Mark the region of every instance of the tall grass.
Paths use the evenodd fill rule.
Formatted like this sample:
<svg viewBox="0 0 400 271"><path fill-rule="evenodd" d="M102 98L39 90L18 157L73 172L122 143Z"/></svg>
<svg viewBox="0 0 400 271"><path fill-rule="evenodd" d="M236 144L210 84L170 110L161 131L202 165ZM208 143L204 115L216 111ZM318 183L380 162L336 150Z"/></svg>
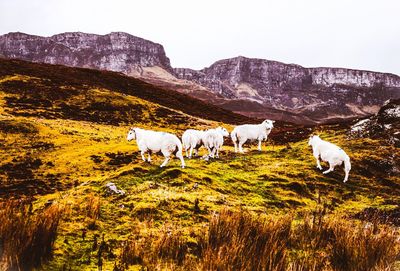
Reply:
<svg viewBox="0 0 400 271"><path fill-rule="evenodd" d="M202 254L201 265L203 270L284 270L286 262L287 250L287 245L290 235L291 222L292 220L290 216L286 216L279 219L268 219L261 217L255 217L248 213L244 212L231 212L225 210L212 218L208 231L207 238L201 242L204 249Z"/></svg>
<svg viewBox="0 0 400 271"><path fill-rule="evenodd" d="M140 237L137 231L124 245L119 259L121 270L132 264L138 264L153 270L257 270L295 271L330 270L337 271L394 270L394 264L396 260L400 260L399 231L384 225L378 225L372 226L366 223L351 221L342 218L331 216L325 216L323 212L318 212L304 217L299 220L295 220L289 215L274 218L270 217L256 216L246 212L234 212L225 210L218 214L213 216L207 229L187 238L183 233L182 229L171 227L164 227L159 232Z"/></svg>
<svg viewBox="0 0 400 271"><path fill-rule="evenodd" d="M332 216L325 216L320 211L311 216L306 216L296 227L292 227L291 242L291 249L298 252L292 259L290 265L290 270L344 270L352 271L375 270L394 270L394 264L396 260L400 260L400 245L398 237L400 232L394 228L376 223L368 223L357 221L350 221L343 218Z"/></svg>
<svg viewBox="0 0 400 271"><path fill-rule="evenodd" d="M62 214L62 208L57 205L53 204L36 214L32 214L29 205L24 205L19 202L10 200L0 204L0 270L31 270L38 267L43 263L51 258L53 245L56 238L57 230Z"/></svg>

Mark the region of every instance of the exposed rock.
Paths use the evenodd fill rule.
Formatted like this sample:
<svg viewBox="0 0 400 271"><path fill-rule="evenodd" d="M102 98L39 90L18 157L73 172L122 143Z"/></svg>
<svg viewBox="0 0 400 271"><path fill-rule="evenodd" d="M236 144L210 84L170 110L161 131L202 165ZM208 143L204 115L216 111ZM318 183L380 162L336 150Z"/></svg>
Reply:
<svg viewBox="0 0 400 271"><path fill-rule="evenodd" d="M107 183L105 187L106 187L106 191L108 194L125 195L125 191L118 189L116 185L114 183L110 182L108 183Z"/></svg>
<svg viewBox="0 0 400 271"><path fill-rule="evenodd" d="M385 139L389 143L395 145L396 147L400 147L400 99L393 100L388 100L376 115L372 116L372 117L360 120L354 124L349 132L350 136L355 137L363 137L378 138Z"/></svg>

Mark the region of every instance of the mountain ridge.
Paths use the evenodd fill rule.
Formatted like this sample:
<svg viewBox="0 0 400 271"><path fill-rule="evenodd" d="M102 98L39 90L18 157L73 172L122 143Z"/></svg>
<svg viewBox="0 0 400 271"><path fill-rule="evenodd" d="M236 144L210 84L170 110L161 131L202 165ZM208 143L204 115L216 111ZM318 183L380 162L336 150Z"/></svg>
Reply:
<svg viewBox="0 0 400 271"><path fill-rule="evenodd" d="M141 79L164 88L176 90L219 106L251 117L272 118L304 124L326 123L334 119L338 121L367 116L376 113L387 99L400 97L400 77L394 74L352 69L323 67L307 68L297 64L287 64L278 61L240 56L233 58L220 60L200 70L184 68L173 68L162 45L122 32L114 32L104 35L89 34L81 32L68 32L46 37L35 36L17 32L0 36L0 56L8 58L17 58L30 61L115 71ZM276 109L286 114L274 114Z"/></svg>

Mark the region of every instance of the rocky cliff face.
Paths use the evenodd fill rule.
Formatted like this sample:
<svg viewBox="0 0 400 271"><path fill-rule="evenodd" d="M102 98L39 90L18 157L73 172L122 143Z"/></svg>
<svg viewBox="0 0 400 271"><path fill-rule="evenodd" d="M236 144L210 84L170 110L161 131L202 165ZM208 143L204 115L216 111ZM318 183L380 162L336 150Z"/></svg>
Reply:
<svg viewBox="0 0 400 271"><path fill-rule="evenodd" d="M159 66L171 72L170 62L166 55L162 45L121 32L115 32L105 35L98 35L74 32L55 35L50 37L44 37L29 35L21 33L10 33L0 37L0 56L11 58L16 58L36 62L41 62L53 64L60 64L69 66L102 69L120 72L127 74L140 74L143 67L148 67Z"/></svg>
<svg viewBox="0 0 400 271"><path fill-rule="evenodd" d="M201 70L195 70L184 68L172 68L163 48L161 45L125 33L117 32L106 35L97 35L74 32L45 37L34 36L21 33L10 33L0 37L0 57L15 58L37 62L110 70L141 78L153 84L183 92L239 113L260 118L271 118L301 123L312 123L331 122L373 114L377 112L385 100L392 98L400 98L400 77L392 74L337 68L307 68L297 65L259 59L240 57L218 61L209 67Z"/></svg>
<svg viewBox="0 0 400 271"><path fill-rule="evenodd" d="M188 69L174 69L176 76L183 79L194 81L201 85L209 88L231 100L244 100L256 102L263 107L282 110L301 115L310 122L319 122L334 121L339 119L350 118L376 113L386 99L400 97L400 77L392 74L337 68L305 68L298 65L288 64L260 59L251 59L243 57L229 59L218 61L209 67L199 71ZM254 103L241 110L250 113L255 108ZM225 104L228 108L235 105L230 104Z"/></svg>

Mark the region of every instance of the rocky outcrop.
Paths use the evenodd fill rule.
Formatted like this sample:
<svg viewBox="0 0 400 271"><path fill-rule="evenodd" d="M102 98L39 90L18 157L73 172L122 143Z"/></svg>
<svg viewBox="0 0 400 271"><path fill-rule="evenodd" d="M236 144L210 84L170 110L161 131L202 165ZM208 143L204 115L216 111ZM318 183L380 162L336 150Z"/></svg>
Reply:
<svg viewBox="0 0 400 271"><path fill-rule="evenodd" d="M162 45L121 32L115 32L105 35L97 35L78 32L65 33L47 37L34 36L16 32L0 36L0 56L8 58L16 58L36 62L41 62L53 64L59 64L76 67L81 67L101 69L121 72L128 75L141 73L143 67L148 67L159 66L168 71L172 71L169 60L166 55Z"/></svg>
<svg viewBox="0 0 400 271"><path fill-rule="evenodd" d="M349 135L353 137L366 137L384 139L389 143L395 145L396 147L400 147L400 99L396 99L392 100L388 100L382 107L377 114L365 119L360 120L353 124L350 131L349 130Z"/></svg>
<svg viewBox="0 0 400 271"><path fill-rule="evenodd" d="M399 176L400 172L400 157L398 154L398 149L400 146L400 99L393 99L387 101L381 108L378 113L370 117L358 121L352 125L348 132L348 136L351 138L367 138L378 139L384 144L393 145L393 151L377 159L374 156L365 158L363 162L365 164L366 170L374 174L378 175L383 173L383 179L389 176ZM400 188L399 184L392 183L392 185Z"/></svg>

